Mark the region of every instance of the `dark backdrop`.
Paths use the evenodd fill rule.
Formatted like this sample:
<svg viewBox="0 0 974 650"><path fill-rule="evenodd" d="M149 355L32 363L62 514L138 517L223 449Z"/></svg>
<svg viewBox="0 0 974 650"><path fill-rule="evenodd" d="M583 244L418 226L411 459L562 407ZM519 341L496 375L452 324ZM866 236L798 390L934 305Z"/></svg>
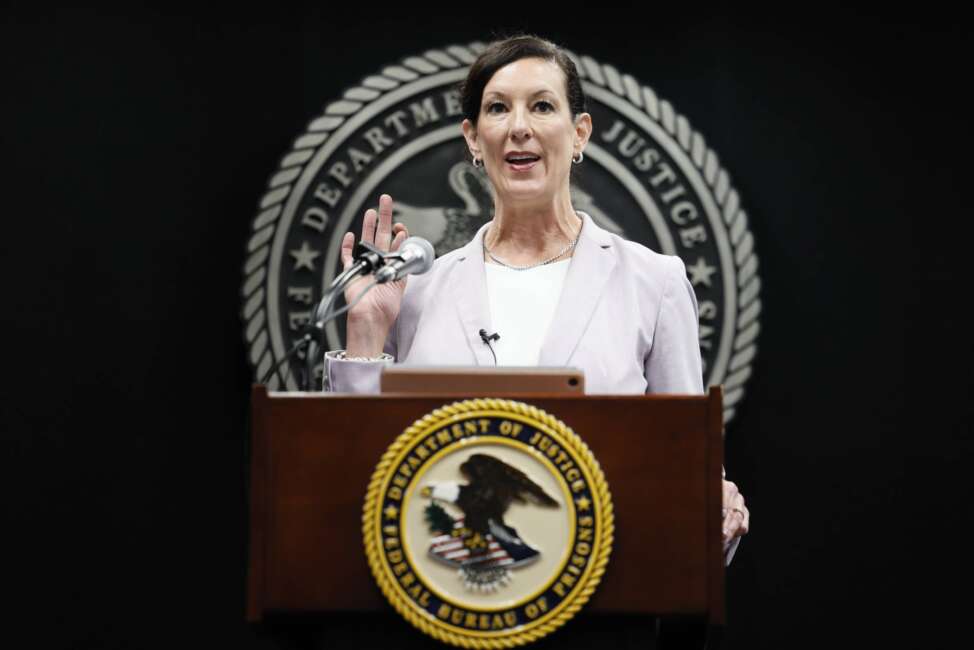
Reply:
<svg viewBox="0 0 974 650"><path fill-rule="evenodd" d="M673 103L708 140L732 176L749 214L763 281L760 350L746 399L727 433L727 467L753 509L753 529L728 572L729 622L725 647L933 647L963 627L959 614L966 569L964 463L971 453L966 295L954 289L969 259L961 189L968 130L961 92L971 35L950 20L838 14L775 20L765 17L604 7L536 9L483 3L454 10L348 8L177 11L46 9L17 2L2 9L2 264L6 385L2 402L5 590L17 605L6 613L41 647L133 647L225 645L269 648L323 646L336 636L359 634L373 644L404 624L393 614L253 627L243 621L246 538L245 431L249 384L238 299L245 240L267 180L292 141L325 103L390 61L438 46L488 39L495 28L533 30L633 75Z"/></svg>

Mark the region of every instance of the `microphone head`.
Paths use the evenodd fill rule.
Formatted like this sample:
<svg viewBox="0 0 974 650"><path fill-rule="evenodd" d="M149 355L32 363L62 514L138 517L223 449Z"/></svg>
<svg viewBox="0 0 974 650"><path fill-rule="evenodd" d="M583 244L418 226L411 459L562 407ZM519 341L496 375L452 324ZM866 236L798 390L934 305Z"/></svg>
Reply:
<svg viewBox="0 0 974 650"><path fill-rule="evenodd" d="M415 275L426 273L432 268L435 256L433 246L426 240L420 237L409 237L401 245L397 251L388 254L386 258L386 265L379 269L375 276L378 284L400 279L410 274Z"/></svg>
<svg viewBox="0 0 974 650"><path fill-rule="evenodd" d="M402 243L398 252L403 255L410 257L416 260L416 264L410 264L409 273L417 275L428 272L432 268L435 258L435 253L434 248L429 241L421 237L415 236L411 236Z"/></svg>

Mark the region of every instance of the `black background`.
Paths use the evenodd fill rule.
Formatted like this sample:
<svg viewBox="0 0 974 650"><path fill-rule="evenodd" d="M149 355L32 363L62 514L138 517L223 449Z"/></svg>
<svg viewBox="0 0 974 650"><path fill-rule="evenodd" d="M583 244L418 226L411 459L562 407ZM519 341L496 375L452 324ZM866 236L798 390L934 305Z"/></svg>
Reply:
<svg viewBox="0 0 974 650"><path fill-rule="evenodd" d="M39 647L135 647L224 645L267 648L325 646L342 636L359 635L366 646L407 625L393 614L251 627L243 621L246 540L245 431L250 377L238 310L244 247L265 184L293 140L328 101L388 63L435 47L488 39L495 30L533 30L648 83L703 133L740 190L757 245L762 283L760 350L745 399L727 433L727 470L748 498L754 526L728 572L729 622L725 647L936 647L963 629L969 559L965 524L971 513L964 473L970 452L968 296L956 286L969 258L962 170L970 172L965 88L971 36L958 18L802 13L792 18L597 6L511 7L494 3L435 10L336 7L252 10L211 7L202 12L57 9L16 2L2 9L2 260L6 386L2 403L4 593L16 603L5 615Z"/></svg>

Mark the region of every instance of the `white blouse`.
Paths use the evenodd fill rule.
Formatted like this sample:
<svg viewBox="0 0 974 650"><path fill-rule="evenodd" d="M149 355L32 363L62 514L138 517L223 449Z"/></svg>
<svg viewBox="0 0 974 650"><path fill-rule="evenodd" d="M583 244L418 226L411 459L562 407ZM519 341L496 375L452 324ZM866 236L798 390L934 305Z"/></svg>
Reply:
<svg viewBox="0 0 974 650"><path fill-rule="evenodd" d="M488 333L497 333L501 338L491 342L499 366L538 366L541 349L551 324L562 290L571 259L561 261L525 270L516 270L495 264L485 264L488 299L492 330Z"/></svg>

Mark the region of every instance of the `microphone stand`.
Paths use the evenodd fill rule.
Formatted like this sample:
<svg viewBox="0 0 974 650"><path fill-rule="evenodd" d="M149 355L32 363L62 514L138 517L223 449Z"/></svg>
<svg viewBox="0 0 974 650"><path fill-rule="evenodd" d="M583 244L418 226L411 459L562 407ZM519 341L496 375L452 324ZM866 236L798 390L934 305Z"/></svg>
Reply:
<svg viewBox="0 0 974 650"><path fill-rule="evenodd" d="M315 311L314 319L305 329L304 334L269 372L265 375L260 383L265 384L276 373L286 389L286 376L278 372L284 363L288 361L302 348L307 347L305 358L305 374L300 389L308 392L313 389L314 361L317 355L319 346L323 346L325 333L324 326L329 321L347 311L352 305L332 313L333 304L351 282L360 276L369 274L385 265L385 254L371 245L360 241L353 252L355 263L339 275L330 285ZM356 301L377 284L373 282L357 297Z"/></svg>

